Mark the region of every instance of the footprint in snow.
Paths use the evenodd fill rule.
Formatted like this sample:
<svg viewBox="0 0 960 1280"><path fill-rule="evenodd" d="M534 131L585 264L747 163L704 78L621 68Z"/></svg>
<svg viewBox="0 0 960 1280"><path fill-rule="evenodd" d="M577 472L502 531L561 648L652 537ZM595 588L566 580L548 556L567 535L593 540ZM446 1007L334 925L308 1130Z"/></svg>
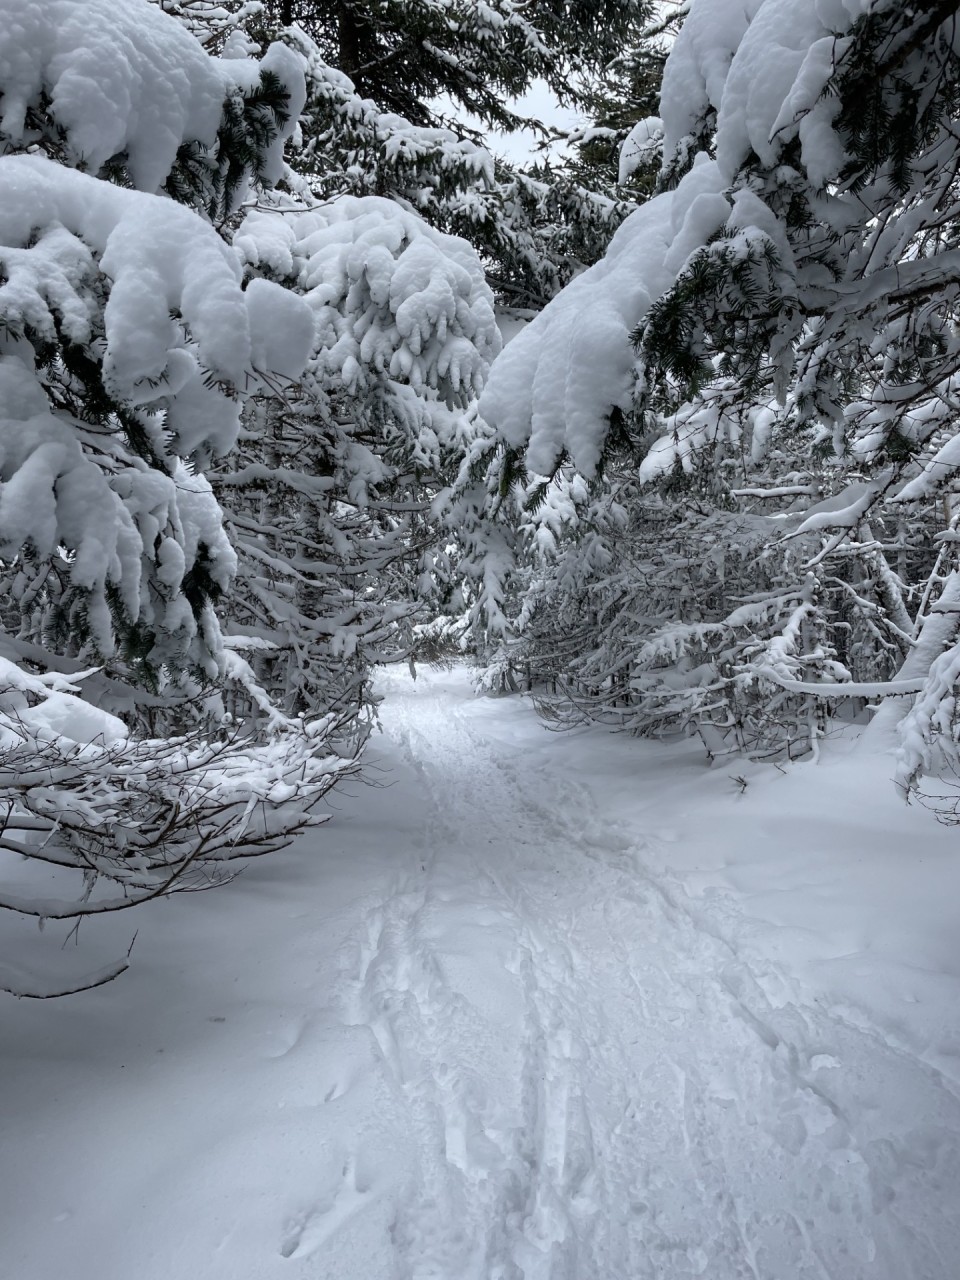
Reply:
<svg viewBox="0 0 960 1280"><path fill-rule="evenodd" d="M367 1203L371 1190L368 1185L360 1185L357 1178L355 1157L349 1156L344 1166L341 1183L331 1200L322 1201L288 1223L280 1251L283 1258L302 1259L312 1256L348 1221Z"/></svg>

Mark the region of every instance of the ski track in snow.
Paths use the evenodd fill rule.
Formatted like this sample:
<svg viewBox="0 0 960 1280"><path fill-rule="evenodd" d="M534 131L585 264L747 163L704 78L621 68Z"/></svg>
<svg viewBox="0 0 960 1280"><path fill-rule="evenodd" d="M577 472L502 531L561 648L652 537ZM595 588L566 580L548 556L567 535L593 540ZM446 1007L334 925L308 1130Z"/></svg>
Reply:
<svg viewBox="0 0 960 1280"><path fill-rule="evenodd" d="M712 1280L943 1280L960 1273L959 1211L943 1220L960 1180L960 1104L938 1072L882 1039L815 1008L773 1007L755 977L708 921L679 903L643 868L644 839L603 820L583 787L539 769L485 738L453 702L429 688L406 693L399 681L389 703L388 726L421 782L426 806L422 840L388 894L367 904L362 925L342 953L345 1022L371 1028L389 1075L405 1100L416 1154L416 1174L398 1203L393 1229L398 1275L413 1280L635 1280L708 1276ZM292 1253L319 1245L363 1204L363 1191L346 1169L344 1194L286 1243Z"/></svg>

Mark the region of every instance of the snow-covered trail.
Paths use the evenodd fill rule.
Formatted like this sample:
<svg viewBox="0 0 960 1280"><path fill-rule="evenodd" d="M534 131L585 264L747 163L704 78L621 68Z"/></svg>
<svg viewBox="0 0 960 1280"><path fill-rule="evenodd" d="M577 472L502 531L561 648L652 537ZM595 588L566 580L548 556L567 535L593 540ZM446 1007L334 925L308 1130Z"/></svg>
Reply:
<svg viewBox="0 0 960 1280"><path fill-rule="evenodd" d="M671 812L682 841L690 825L668 795L627 823L599 810L583 753L604 745L546 736L523 705L474 701L465 674L425 675L415 684L397 673L386 680L385 735L372 746L384 786L341 798L341 815L311 846L256 867L229 889L162 904L142 921L136 965L122 982L56 1006L9 1002L0 1009L0 1278L7 1280L685 1280L955 1280L960 1273L960 1103L956 1081L890 1031L832 1000L821 1003L756 938L747 946L718 899L689 893L662 868ZM653 787L655 757L643 747L652 773L635 775L638 791ZM759 801L744 820L761 832ZM950 1065L948 1029L939 1059Z"/></svg>
<svg viewBox="0 0 960 1280"><path fill-rule="evenodd" d="M521 752L488 742L442 686L418 689L397 684L387 721L422 786L423 836L392 885L368 904L347 970L346 1019L370 1028L405 1103L418 1156L415 1175L397 1207L394 1230L399 1275L487 1280L613 1280L697 1276L805 1280L952 1276L960 1262L960 1213L942 1220L946 1188L960 1188L960 1105L939 1074L885 1042L813 1009L773 1008L748 967L705 919L688 913L643 869L644 838L603 821L583 786L527 765Z"/></svg>

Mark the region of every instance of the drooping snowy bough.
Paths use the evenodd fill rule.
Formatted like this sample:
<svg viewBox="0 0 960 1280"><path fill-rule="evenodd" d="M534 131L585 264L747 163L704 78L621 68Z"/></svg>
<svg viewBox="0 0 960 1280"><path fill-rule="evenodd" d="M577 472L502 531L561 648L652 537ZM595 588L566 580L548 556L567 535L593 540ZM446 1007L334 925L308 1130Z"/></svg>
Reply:
<svg viewBox="0 0 960 1280"><path fill-rule="evenodd" d="M955 2L911 6L887 0L694 0L666 66L659 117L636 134L663 140L661 191L621 226L604 260L579 277L508 347L496 365L480 406L504 445L504 487L529 472L526 521L544 549L524 611L528 653L586 714L644 730L693 725L717 751L731 746L762 752L814 748L836 707L881 703L866 739L900 746L899 781L912 788L920 771L958 763L955 488L960 460L955 412L960 354L955 303L960 289L957 180L960 25ZM576 475L585 481L581 504L568 499Z"/></svg>
<svg viewBox="0 0 960 1280"><path fill-rule="evenodd" d="M304 64L284 43L273 43L260 58L249 57L245 40L229 41L219 58L210 56L185 26L146 0L0 0L0 22L5 35L0 51L0 153L37 148L64 165L153 194L165 193L220 222L235 210L252 185L276 183L282 172L284 146L293 133L305 99Z"/></svg>

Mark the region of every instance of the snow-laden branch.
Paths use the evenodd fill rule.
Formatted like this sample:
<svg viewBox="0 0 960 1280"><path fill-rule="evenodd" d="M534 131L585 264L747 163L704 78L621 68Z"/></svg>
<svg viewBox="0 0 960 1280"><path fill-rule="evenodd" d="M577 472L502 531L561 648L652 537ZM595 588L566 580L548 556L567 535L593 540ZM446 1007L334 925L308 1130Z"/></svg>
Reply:
<svg viewBox="0 0 960 1280"><path fill-rule="evenodd" d="M272 44L261 59L211 57L185 27L147 0L0 0L2 112L0 116L0 153L49 140L62 152L66 163L94 174L121 162L133 187L154 194L164 186L185 150L207 155L209 172L215 172L224 102L255 93L266 73L281 85L286 97L285 111L257 168L233 194L238 203L252 177L274 183L281 175L283 151L305 102L303 61L285 44Z"/></svg>
<svg viewBox="0 0 960 1280"><path fill-rule="evenodd" d="M357 772L357 759L342 755L336 743L349 741L347 717L331 715L307 722L274 714L270 730L253 739L239 726L226 726L217 740L197 734L159 740L131 738L124 724L78 697L79 680L68 682L59 676L33 676L0 659L0 850L20 855L13 884L0 882L0 910L44 920L79 920L134 909L162 896L220 885L232 878L240 861L282 848L301 830L324 822L329 815L318 812L319 802L338 781ZM22 996L61 994L111 980L127 967L125 960L54 992L21 973L0 974L0 988ZM235 653L231 657L235 678L246 682L250 670Z"/></svg>

